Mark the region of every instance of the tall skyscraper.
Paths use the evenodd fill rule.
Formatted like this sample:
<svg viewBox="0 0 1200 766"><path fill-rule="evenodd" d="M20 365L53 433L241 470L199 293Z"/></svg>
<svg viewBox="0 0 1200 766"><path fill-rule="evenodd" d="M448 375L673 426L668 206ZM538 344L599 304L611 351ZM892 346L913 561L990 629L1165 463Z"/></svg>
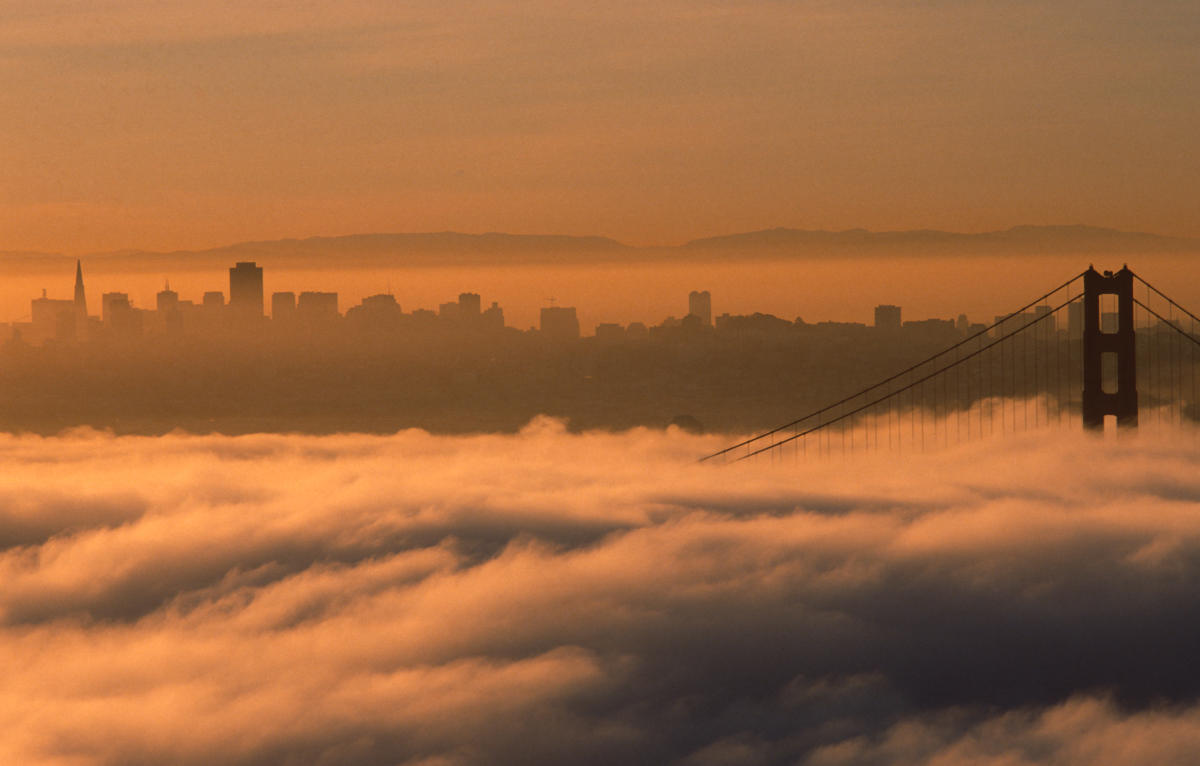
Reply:
<svg viewBox="0 0 1200 766"><path fill-rule="evenodd" d="M689 315L697 316L706 327L712 325L711 295L708 290L703 291L693 291L689 293Z"/></svg>
<svg viewBox="0 0 1200 766"><path fill-rule="evenodd" d="M229 309L240 319L256 320L264 316L263 270L253 262L238 262L235 266L229 269L230 285Z"/></svg>

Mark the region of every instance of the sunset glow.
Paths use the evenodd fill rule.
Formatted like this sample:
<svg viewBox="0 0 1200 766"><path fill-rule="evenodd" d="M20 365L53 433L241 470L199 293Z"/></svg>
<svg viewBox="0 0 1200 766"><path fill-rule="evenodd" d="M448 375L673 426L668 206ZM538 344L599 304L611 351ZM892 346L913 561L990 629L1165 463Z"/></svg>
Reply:
<svg viewBox="0 0 1200 766"><path fill-rule="evenodd" d="M0 249L81 253L130 248L165 250L211 247L243 240L385 231L490 231L607 235L634 244L676 244L694 238L769 227L988 230L1019 224L1084 223L1200 237L1193 196L1200 166L1193 139L1200 114L1196 49L1200 12L1194 3L1161 0L1145 3L1080 0L1038 5L1000 0L958 3L667 0L650 4L472 0L460 3L309 0L285 5L208 0L166 4L144 0L58 0L39 4L4 2L0 39L3 176L0 180Z"/></svg>
<svg viewBox="0 0 1200 766"><path fill-rule="evenodd" d="M1200 214L1200 4L1194 0L610 0L295 0L0 0L0 722L1 766L1193 766L1200 744Z"/></svg>

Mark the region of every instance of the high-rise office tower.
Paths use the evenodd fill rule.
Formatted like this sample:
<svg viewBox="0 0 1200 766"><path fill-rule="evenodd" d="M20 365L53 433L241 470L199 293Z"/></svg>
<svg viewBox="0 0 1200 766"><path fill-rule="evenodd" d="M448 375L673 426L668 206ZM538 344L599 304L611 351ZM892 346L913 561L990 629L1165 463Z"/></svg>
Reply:
<svg viewBox="0 0 1200 766"><path fill-rule="evenodd" d="M229 308L232 313L241 319L259 319L263 317L264 307L263 270L253 262L239 262L229 270L230 286Z"/></svg>
<svg viewBox="0 0 1200 766"><path fill-rule="evenodd" d="M706 289L705 291L693 291L689 293L689 314L698 317L705 326L711 326L712 322L711 295Z"/></svg>

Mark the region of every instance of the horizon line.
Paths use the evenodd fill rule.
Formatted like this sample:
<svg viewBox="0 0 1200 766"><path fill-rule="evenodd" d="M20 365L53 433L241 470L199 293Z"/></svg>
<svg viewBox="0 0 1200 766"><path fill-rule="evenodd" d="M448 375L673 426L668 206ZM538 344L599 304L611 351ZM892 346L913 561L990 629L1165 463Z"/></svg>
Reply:
<svg viewBox="0 0 1200 766"><path fill-rule="evenodd" d="M775 232L836 235L858 233L874 235L933 234L970 237L1009 233L1022 230L1087 230L1115 235L1152 237L1158 239L1200 242L1200 237L1132 229L1124 229L1077 222L1044 224L1014 224L1004 228L989 228L974 230L958 230L923 227L905 229L897 228L872 229L865 227L835 228L805 228L781 226L744 230L693 238L673 244L633 244L602 234L535 233L491 230L475 232L449 229L417 231L364 231L336 234L315 234L304 236L287 236L229 241L212 246L164 249L129 247L93 251L8 249L0 250L0 256L21 255L60 257L77 259L126 255L163 255L210 252L243 246L344 239L359 237L383 237L458 236L474 238L499 237L542 239L601 240L629 250L660 250L679 249L698 243Z"/></svg>

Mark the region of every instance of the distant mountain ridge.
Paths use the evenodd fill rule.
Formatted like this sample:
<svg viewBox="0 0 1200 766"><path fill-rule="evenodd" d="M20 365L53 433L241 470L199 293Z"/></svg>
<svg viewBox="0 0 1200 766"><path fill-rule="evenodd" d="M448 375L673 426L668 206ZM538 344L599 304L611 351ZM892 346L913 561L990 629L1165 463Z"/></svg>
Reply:
<svg viewBox="0 0 1200 766"><path fill-rule="evenodd" d="M351 252L400 251L433 252L534 252L568 250L595 251L630 249L627 245L606 237L558 235L523 235L494 232L471 234L447 231L423 233L374 233L251 241L200 250L154 251L119 251L91 254L90 257L105 257L203 255L212 253L265 252L323 253L339 249Z"/></svg>
<svg viewBox="0 0 1200 766"><path fill-rule="evenodd" d="M970 234L935 230L877 231L854 229L836 231L777 228L698 239L673 247L636 247L602 236L528 235L499 233L467 234L456 232L406 233L375 233L244 242L200 250L153 251L132 250L92 253L82 257L91 266L134 270L168 264L175 268L218 268L240 260L254 260L270 268L406 267L413 266L596 262L768 256L774 257L895 253L899 255L932 254L1108 254L1158 252L1200 253L1200 240L1082 225L1052 226L1027 226ZM24 252L0 252L0 269L32 271L74 260L72 255Z"/></svg>
<svg viewBox="0 0 1200 766"><path fill-rule="evenodd" d="M1052 251L1071 252L1079 248L1101 252L1152 250L1156 251L1173 250L1191 251L1200 250L1200 240L1082 225L1061 225L1045 226L1023 225L1003 230L975 233L964 233L933 230L870 231L862 228L836 231L777 228L692 240L681 247L688 249L754 249L865 248L912 247L982 249L987 250L1013 248L1036 252Z"/></svg>

